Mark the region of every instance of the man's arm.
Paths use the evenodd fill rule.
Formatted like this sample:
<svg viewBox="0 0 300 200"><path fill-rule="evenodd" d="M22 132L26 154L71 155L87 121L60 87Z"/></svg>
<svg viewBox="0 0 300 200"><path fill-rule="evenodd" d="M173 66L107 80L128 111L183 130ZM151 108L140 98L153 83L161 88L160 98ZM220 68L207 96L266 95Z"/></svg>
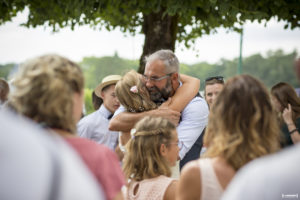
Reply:
<svg viewBox="0 0 300 200"><path fill-rule="evenodd" d="M182 114L182 120L177 128L178 136L179 140L183 142L183 146L179 153L180 159L183 159L186 154L191 148L206 126L208 121L208 117L209 113L207 105L204 99L199 97L196 97L191 101L183 111Z"/></svg>

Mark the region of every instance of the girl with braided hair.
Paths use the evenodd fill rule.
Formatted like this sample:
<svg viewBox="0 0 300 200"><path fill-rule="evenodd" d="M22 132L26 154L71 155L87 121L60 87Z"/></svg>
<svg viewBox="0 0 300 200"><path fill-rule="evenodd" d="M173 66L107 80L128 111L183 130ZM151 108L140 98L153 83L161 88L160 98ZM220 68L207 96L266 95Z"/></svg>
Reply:
<svg viewBox="0 0 300 200"><path fill-rule="evenodd" d="M162 200L175 199L175 190L177 181L171 178L170 179L171 174L170 167L175 165L177 160L180 147L180 143L178 139L176 128L172 123L165 119L160 117L159 118L147 116L138 122L132 130L132 139L127 143L125 156L123 164L123 170L126 177L129 181L124 199L132 200L130 199L151 199Z"/></svg>

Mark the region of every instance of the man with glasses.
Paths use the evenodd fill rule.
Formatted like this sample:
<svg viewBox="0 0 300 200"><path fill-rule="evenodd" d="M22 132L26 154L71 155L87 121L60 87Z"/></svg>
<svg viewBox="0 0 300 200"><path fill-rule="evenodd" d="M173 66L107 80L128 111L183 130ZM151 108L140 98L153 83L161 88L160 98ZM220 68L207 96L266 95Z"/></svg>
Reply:
<svg viewBox="0 0 300 200"><path fill-rule="evenodd" d="M179 62L175 54L169 50L160 50L147 57L146 58L146 62L145 71L143 75L143 81L150 95L152 101L159 105L167 100L174 95L176 90L181 86L179 75ZM198 96L196 96L184 109L181 113L179 124L177 128L178 136L183 145L179 152L180 160L180 168L189 161L199 158L202 145L201 134L206 126L209 112L205 100ZM129 131L138 120L150 113L149 112L139 113L122 113L117 115L121 111L116 111L117 116L112 119L110 123L110 129L116 131ZM160 113L160 109L156 109L158 113L155 114L172 120L177 119L180 115L175 111L167 109Z"/></svg>
<svg viewBox="0 0 300 200"><path fill-rule="evenodd" d="M220 93L224 86L224 78L221 76L213 76L215 77L210 77L205 80L205 88L204 93L205 99L210 109L218 94Z"/></svg>

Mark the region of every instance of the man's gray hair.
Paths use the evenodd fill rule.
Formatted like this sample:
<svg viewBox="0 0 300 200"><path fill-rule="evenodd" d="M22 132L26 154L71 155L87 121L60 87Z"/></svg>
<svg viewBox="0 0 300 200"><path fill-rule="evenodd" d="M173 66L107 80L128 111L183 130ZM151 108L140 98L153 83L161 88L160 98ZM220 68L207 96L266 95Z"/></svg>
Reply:
<svg viewBox="0 0 300 200"><path fill-rule="evenodd" d="M159 50L150 55L145 57L145 64L150 63L156 60L162 60L165 66L165 73L167 74L171 73L175 73L175 72L179 73L179 63L178 59L174 53L170 50L166 50L162 49L164 50Z"/></svg>

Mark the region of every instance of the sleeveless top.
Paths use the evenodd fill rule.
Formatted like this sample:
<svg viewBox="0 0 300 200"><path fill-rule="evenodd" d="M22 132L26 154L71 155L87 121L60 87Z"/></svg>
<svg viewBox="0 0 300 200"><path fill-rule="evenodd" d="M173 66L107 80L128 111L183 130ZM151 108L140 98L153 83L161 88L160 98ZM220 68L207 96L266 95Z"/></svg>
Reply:
<svg viewBox="0 0 300 200"><path fill-rule="evenodd" d="M126 192L126 195L124 195L126 200L163 200L164 195L166 190L171 183L171 182L175 180L175 179L167 177L163 175L157 177L140 181L139 182L133 181L130 182ZM136 194L134 194L134 190L138 185L138 188L136 192Z"/></svg>
<svg viewBox="0 0 300 200"><path fill-rule="evenodd" d="M202 187L201 189L202 191L200 200L219 200L221 197L224 191L218 180L218 179L212 165L211 159L207 158L203 158L205 159L201 159L198 161L198 165L200 169L201 175L201 183Z"/></svg>

